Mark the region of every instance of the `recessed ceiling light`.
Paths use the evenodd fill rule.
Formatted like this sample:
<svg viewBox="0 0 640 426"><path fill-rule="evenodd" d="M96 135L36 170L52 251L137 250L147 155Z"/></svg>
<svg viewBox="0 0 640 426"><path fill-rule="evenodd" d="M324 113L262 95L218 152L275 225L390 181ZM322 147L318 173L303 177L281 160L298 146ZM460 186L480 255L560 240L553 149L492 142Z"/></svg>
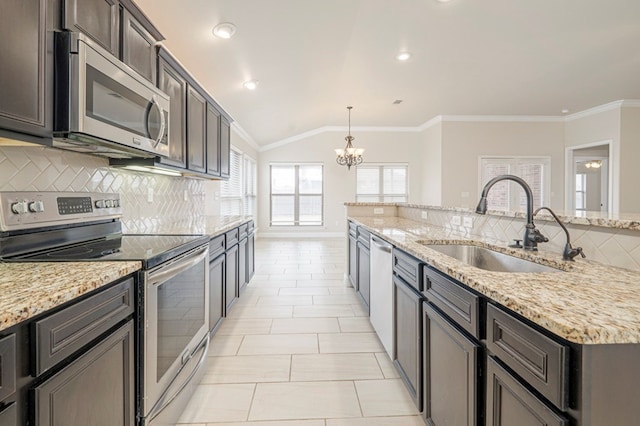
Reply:
<svg viewBox="0 0 640 426"><path fill-rule="evenodd" d="M411 53L407 52L402 52L395 56L398 61L406 61L411 58Z"/></svg>
<svg viewBox="0 0 640 426"><path fill-rule="evenodd" d="M249 90L255 90L257 87L259 82L257 81L259 80L250 80L243 83L243 87Z"/></svg>
<svg viewBox="0 0 640 426"><path fill-rule="evenodd" d="M225 22L226 23L221 23L217 25L213 28L212 32L216 37L224 39L228 39L232 37L236 31L236 27L233 23Z"/></svg>

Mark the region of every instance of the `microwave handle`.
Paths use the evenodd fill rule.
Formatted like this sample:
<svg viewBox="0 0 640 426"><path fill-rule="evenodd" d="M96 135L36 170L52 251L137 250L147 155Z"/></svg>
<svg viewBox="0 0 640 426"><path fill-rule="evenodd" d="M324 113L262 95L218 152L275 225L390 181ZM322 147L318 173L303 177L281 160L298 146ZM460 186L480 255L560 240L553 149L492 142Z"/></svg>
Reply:
<svg viewBox="0 0 640 426"><path fill-rule="evenodd" d="M164 136L166 126L166 122L164 112L164 110L160 104L156 95L153 95L151 101L152 105L156 107L159 113L161 122L160 125L160 130L157 137L154 142L153 147L156 148Z"/></svg>

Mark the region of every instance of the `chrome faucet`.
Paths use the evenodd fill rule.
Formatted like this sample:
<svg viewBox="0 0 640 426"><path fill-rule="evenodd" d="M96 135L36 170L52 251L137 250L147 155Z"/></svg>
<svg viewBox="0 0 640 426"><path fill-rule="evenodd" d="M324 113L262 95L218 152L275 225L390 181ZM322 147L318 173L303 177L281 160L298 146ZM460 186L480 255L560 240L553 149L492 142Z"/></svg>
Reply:
<svg viewBox="0 0 640 426"><path fill-rule="evenodd" d="M498 182L505 180L511 180L521 185L525 192L527 203L526 222L522 248L526 250L536 251L538 243L547 242L548 240L535 226L533 222L533 194L531 189L527 183L520 177L513 175L500 175L490 180L484 187L482 191L481 197L476 209L476 214L486 214L487 208L487 195L492 186ZM517 242L515 247L521 247Z"/></svg>
<svg viewBox="0 0 640 426"><path fill-rule="evenodd" d="M567 228L550 208L546 207L540 207L533 213L534 217L540 210L545 210L549 212L564 231L566 235L566 244L563 251L563 260L574 261L574 257L581 255L582 259L586 257L583 251L582 247L573 248L570 242L570 236Z"/></svg>

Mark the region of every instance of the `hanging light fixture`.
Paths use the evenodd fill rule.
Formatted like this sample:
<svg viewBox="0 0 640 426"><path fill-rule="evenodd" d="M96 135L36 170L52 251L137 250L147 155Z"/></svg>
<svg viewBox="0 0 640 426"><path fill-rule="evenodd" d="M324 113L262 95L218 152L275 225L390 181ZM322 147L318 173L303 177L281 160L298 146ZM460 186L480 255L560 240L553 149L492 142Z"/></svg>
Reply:
<svg viewBox="0 0 640 426"><path fill-rule="evenodd" d="M588 168L592 168L597 169L601 167L602 165L602 161L600 160L593 160L585 163L585 167Z"/></svg>
<svg viewBox="0 0 640 426"><path fill-rule="evenodd" d="M350 118L352 106L348 106L349 115L348 136L344 138L347 142L345 149L334 149L337 155L336 162L340 165L346 165L349 170L351 166L356 166L362 163L363 160L362 155L364 153L364 149L358 149L353 147L352 142L355 138L351 136L350 131Z"/></svg>

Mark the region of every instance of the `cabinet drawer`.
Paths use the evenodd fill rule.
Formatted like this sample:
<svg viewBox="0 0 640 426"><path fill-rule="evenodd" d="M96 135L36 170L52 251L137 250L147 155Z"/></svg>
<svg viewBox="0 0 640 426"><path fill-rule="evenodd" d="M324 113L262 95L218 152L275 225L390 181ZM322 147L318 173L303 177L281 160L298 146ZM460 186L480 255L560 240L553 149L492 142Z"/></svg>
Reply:
<svg viewBox="0 0 640 426"><path fill-rule="evenodd" d="M370 232L365 229L362 227L358 227L358 234L357 232L358 237L357 237L359 242L360 242L368 248L370 248Z"/></svg>
<svg viewBox="0 0 640 426"><path fill-rule="evenodd" d="M240 229L236 228L226 233L226 247L230 249L233 245L238 243L239 239L239 230Z"/></svg>
<svg viewBox="0 0 640 426"><path fill-rule="evenodd" d="M423 291L421 269L422 262L402 251L394 248L393 251L393 269L394 273L401 277L409 284L419 291Z"/></svg>
<svg viewBox="0 0 640 426"><path fill-rule="evenodd" d="M209 254L210 260L213 260L225 251L225 235L220 235L215 237L210 240L209 247Z"/></svg>
<svg viewBox="0 0 640 426"><path fill-rule="evenodd" d="M248 233L248 225L246 224L242 224L244 225L240 225L239 230L239 239L242 239L247 237Z"/></svg>
<svg viewBox="0 0 640 426"><path fill-rule="evenodd" d="M36 358L35 372L37 377L83 347L134 312L134 282L131 278L41 320L35 322L35 352Z"/></svg>
<svg viewBox="0 0 640 426"><path fill-rule="evenodd" d="M0 401L12 395L16 389L16 338L14 333L0 339Z"/></svg>
<svg viewBox="0 0 640 426"><path fill-rule="evenodd" d="M544 402L539 399L522 385L489 355L487 362L487 401L486 405L487 425L541 424L549 426L564 426L569 424L568 419L557 413Z"/></svg>
<svg viewBox="0 0 640 426"><path fill-rule="evenodd" d="M349 228L349 234L353 236L353 237L357 237L357 225L350 221L348 222Z"/></svg>
<svg viewBox="0 0 640 426"><path fill-rule="evenodd" d="M490 352L495 355L506 365L559 408L564 411L568 408L568 378L569 348L551 339L507 313L492 304L487 304L487 347Z"/></svg>
<svg viewBox="0 0 640 426"><path fill-rule="evenodd" d="M424 292L431 303L437 307L458 325L477 339L481 338L480 334L479 319L479 296L472 293L442 274L425 266L423 275L424 279Z"/></svg>
<svg viewBox="0 0 640 426"><path fill-rule="evenodd" d="M247 231L250 235L255 229L255 223L252 219L247 225Z"/></svg>

